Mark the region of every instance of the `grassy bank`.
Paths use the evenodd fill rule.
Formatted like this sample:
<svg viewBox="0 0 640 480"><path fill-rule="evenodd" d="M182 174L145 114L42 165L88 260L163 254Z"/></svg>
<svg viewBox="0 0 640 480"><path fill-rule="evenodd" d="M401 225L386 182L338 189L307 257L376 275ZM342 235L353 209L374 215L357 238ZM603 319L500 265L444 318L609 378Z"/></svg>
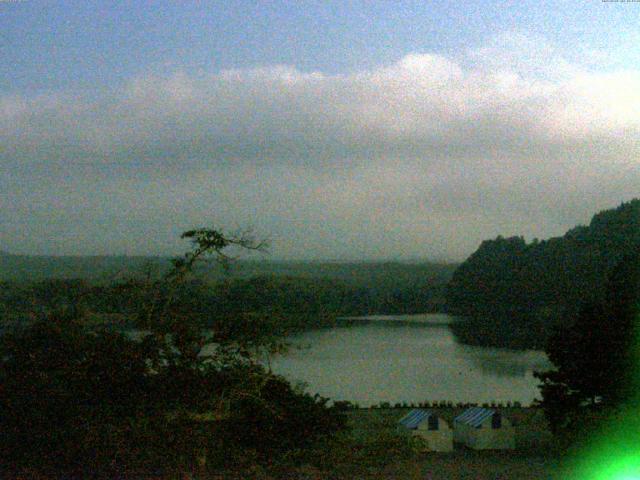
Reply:
<svg viewBox="0 0 640 480"><path fill-rule="evenodd" d="M347 412L350 430L331 439L327 439L311 451L290 458L290 464L254 469L249 473L237 474L237 478L292 479L322 480L335 479L389 480L394 479L515 479L520 480L553 478L558 468L557 448L549 431L542 411L535 408L506 408L501 410L516 426L516 451L475 451L457 447L453 453L432 453L419 451L408 436L398 434L396 428L397 422L410 409L358 409ZM432 409L449 423L464 409L457 408L438 408ZM219 478L236 478L228 472Z"/></svg>

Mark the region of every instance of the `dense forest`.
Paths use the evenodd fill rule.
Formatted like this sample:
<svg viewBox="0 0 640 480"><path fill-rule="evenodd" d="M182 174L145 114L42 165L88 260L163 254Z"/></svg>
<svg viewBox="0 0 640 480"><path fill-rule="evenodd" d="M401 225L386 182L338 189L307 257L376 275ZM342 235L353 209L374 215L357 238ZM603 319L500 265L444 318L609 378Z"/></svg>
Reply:
<svg viewBox="0 0 640 480"><path fill-rule="evenodd" d="M211 321L220 315L267 314L277 317L283 330L301 329L332 325L338 316L349 315L416 313L442 311L446 284L455 269L455 265L423 263L341 263L245 261L233 262L228 272L216 264L198 266L197 277L182 288L183 305L189 305L193 313ZM139 301L146 280L167 271L171 265L169 259L155 257L38 257L3 255L0 259L0 310L4 324L24 318L30 312L51 310L55 305L81 302L97 321L129 324L132 310Z"/></svg>
<svg viewBox="0 0 640 480"><path fill-rule="evenodd" d="M640 200L636 199L622 204L617 208L600 212L593 217L589 225L575 227L561 237L528 243L521 237L499 238L485 241L455 272L447 288L447 308L450 313L465 317L465 321L456 323L453 327L459 339L467 343L522 348L542 348L555 327L565 318L573 316L585 302L602 302L607 280L614 267L622 258L640 246Z"/></svg>

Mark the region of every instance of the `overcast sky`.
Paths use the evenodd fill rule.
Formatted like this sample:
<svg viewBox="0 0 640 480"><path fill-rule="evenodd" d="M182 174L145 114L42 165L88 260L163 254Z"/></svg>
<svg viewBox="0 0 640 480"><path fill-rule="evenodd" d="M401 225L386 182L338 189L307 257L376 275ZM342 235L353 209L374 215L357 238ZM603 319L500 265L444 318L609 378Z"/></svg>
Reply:
<svg viewBox="0 0 640 480"><path fill-rule="evenodd" d="M517 234L529 239L561 235L572 226L588 222L592 214L640 195L640 4L593 1L445 2L129 2L51 2L28 0L0 2L0 248L15 253L54 254L174 254L185 247L177 238L184 229L211 224L227 230L252 227L260 237L270 237L272 258L321 259L464 259L483 239Z"/></svg>

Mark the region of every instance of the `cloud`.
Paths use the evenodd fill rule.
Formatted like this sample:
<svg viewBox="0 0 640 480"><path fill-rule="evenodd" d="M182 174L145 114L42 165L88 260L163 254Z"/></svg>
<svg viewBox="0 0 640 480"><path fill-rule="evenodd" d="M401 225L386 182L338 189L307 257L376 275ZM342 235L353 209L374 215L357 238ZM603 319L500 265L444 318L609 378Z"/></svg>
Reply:
<svg viewBox="0 0 640 480"><path fill-rule="evenodd" d="M0 185L8 191L0 218L12 233L6 243L17 246L19 232L38 232L37 218L46 218L52 207L63 213L51 237L73 230L98 229L100 224L127 226L99 239L82 234L82 241L61 243L82 251L126 249L125 242L161 224L166 226L150 250L172 248L171 236L178 223L198 222L203 216L220 217L227 223L251 223L272 234L282 233L273 253L283 256L357 256L434 255L461 258L489 235L520 232L539 237L556 234L600 208L613 206L635 192L630 179L639 180L640 70L593 70L592 56L566 58L545 40L509 33L455 59L432 53L411 53L393 64L355 73L329 75L281 65L203 74L181 71L141 76L99 94L55 93L30 97L18 95L0 97ZM46 240L26 244L46 250ZM55 187L63 179L67 191ZM177 206L186 214L179 222Z"/></svg>

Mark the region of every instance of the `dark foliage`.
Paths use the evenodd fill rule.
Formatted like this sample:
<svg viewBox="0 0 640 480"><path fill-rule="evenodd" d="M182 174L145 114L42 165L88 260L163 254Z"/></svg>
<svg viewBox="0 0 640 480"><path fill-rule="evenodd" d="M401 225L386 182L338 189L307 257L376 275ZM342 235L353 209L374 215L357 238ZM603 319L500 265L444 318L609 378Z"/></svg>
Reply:
<svg viewBox="0 0 640 480"><path fill-rule="evenodd" d="M569 317L576 314L586 300L601 302L605 294L605 284L614 267L624 256L640 246L640 200L633 200L615 209L601 212L594 216L589 226L576 227L561 237L527 244L522 237L502 238L484 242L455 272L446 290L448 312L467 318L453 329L462 341L484 345L526 348L543 348L548 337L565 315Z"/></svg>
<svg viewBox="0 0 640 480"><path fill-rule="evenodd" d="M255 450L266 456L271 456L280 451L303 448L313 443L318 437L329 434L345 427L345 417L336 409L327 407L328 399L295 391L288 382L281 377L271 376L262 387L262 395L258 397L248 395L240 398L235 407L235 411L230 420L233 425L234 439L238 446Z"/></svg>
<svg viewBox="0 0 640 480"><path fill-rule="evenodd" d="M566 319L567 325L552 336L547 347L547 354L557 369L536 375L542 382L541 390L543 397L542 404L552 427L556 431L572 430L586 422L590 412L619 406L637 397L639 383L637 377L638 349L640 314L640 250L624 257L610 275L603 300L585 304L575 317Z"/></svg>
<svg viewBox="0 0 640 480"><path fill-rule="evenodd" d="M139 344L132 342L121 334L103 331L89 333L78 323L75 312L56 312L28 327L2 337L0 373L0 430L4 433L0 437L0 460L5 470L35 467L46 472L63 472L73 475L87 474L93 471L111 472L110 464L123 452L118 447L118 436L126 434L127 425L140 415L148 415L153 402L153 394L145 360L145 353ZM115 442L112 448L103 448L111 441Z"/></svg>
<svg viewBox="0 0 640 480"><path fill-rule="evenodd" d="M49 478L128 478L193 470L199 459L208 459L209 467L244 461L237 452L252 452L247 458L256 460L274 458L292 448L303 448L321 437L344 427L344 419L338 410L327 406L327 400L294 390L283 378L274 375L257 364L256 354L277 350L283 346L268 316L243 316L234 311L211 317L218 311L206 294L203 282L192 281L191 272L196 262L231 245L259 249L249 236L227 237L216 231L198 230L184 234L195 243L192 251L174 262L174 268L161 277L134 280L107 287L95 287L82 282L60 281L37 284L28 290L3 295L26 317L2 334L0 346L0 473L4 477L45 475ZM112 322L96 322L96 305L105 313L122 315L126 322L147 329L134 335L122 333Z"/></svg>

